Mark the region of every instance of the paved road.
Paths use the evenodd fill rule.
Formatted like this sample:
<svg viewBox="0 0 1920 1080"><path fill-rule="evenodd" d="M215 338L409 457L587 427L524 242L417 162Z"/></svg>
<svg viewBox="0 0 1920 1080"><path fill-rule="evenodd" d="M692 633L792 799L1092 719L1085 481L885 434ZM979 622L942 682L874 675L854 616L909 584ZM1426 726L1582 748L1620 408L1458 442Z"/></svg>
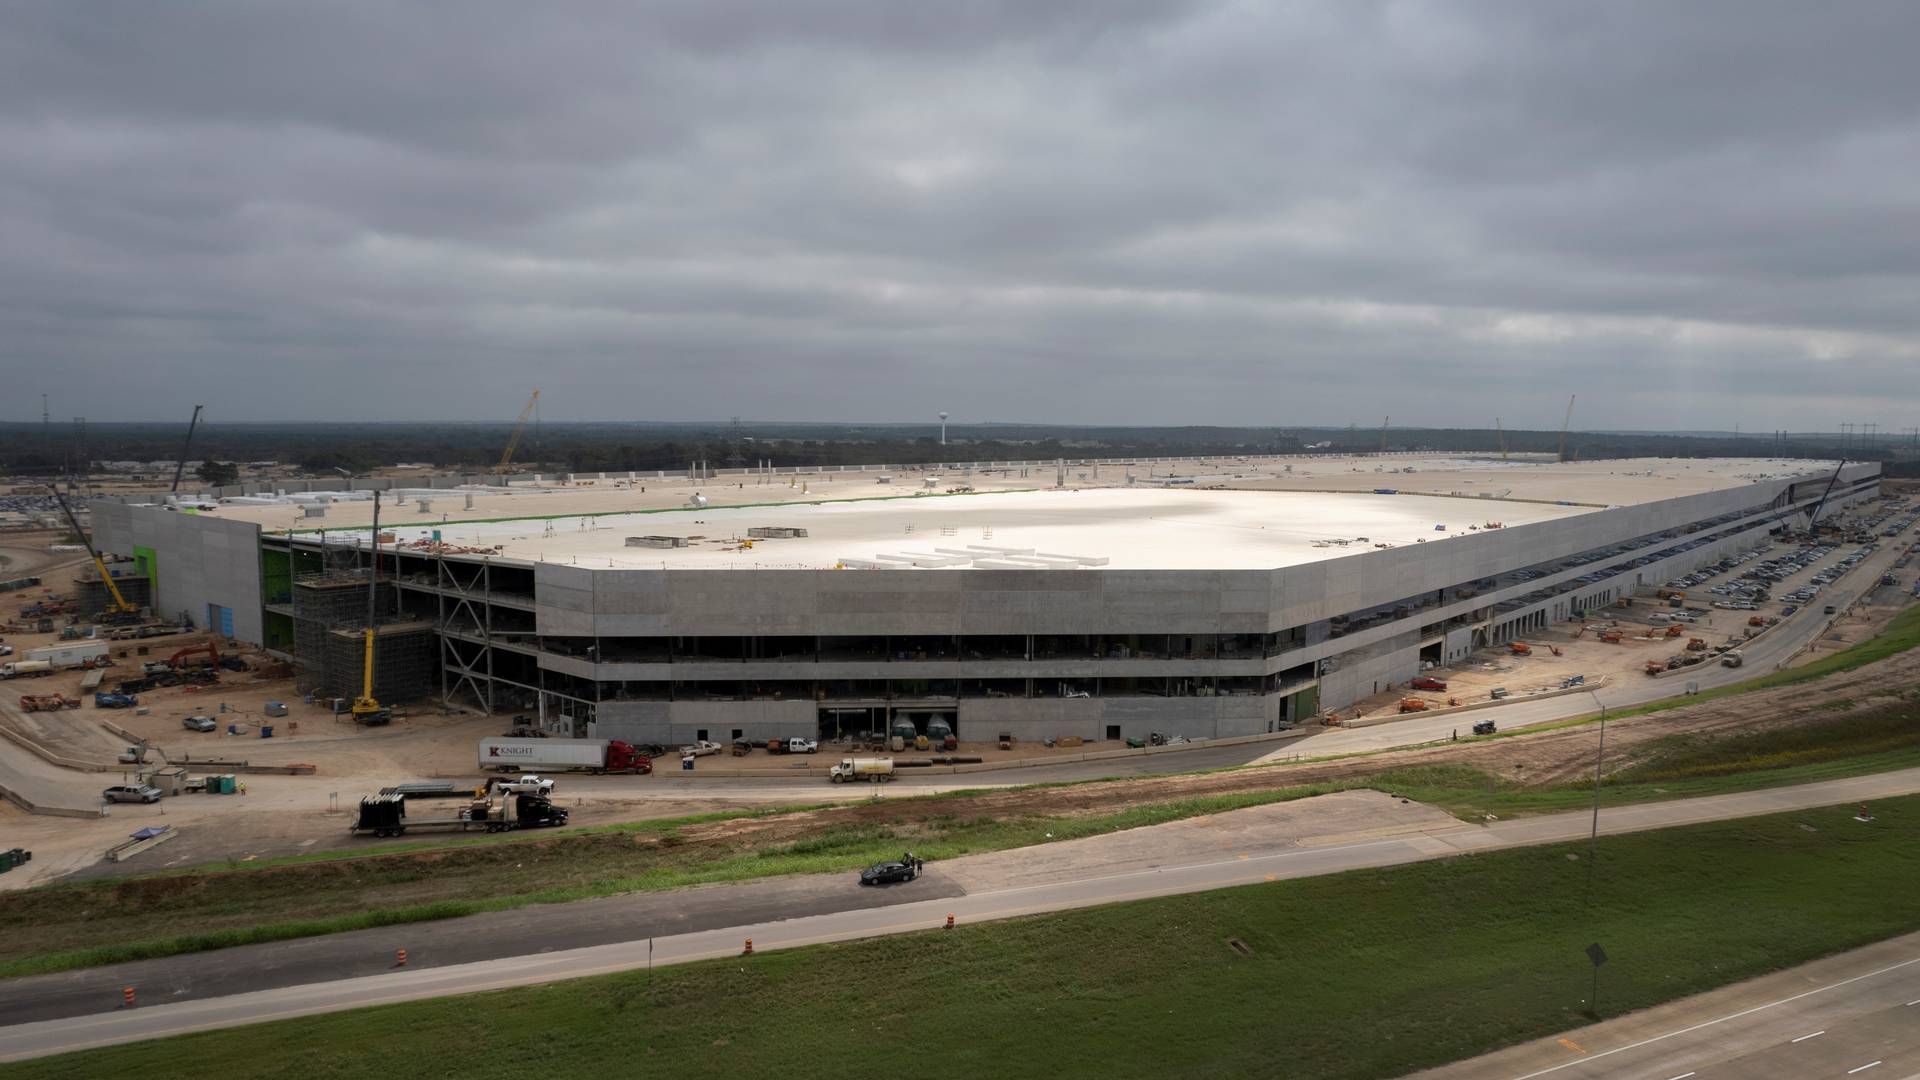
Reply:
<svg viewBox="0 0 1920 1080"><path fill-rule="evenodd" d="M887 904L686 930L551 950L575 931L561 928L571 915L547 908L519 914L532 936L479 934L474 919L401 930L411 934L442 933L446 941L496 940L523 953L434 966L425 952L409 968L371 975L368 966L390 964L393 930L338 935L303 945L302 963L286 968L266 961L289 945L247 947L140 969L221 973L212 983L188 973L174 985L147 983L144 1002L170 1002L120 1010L118 988L129 983L137 965L0 983L0 1017L40 1015L42 999L60 1010L99 1010L0 1027L0 1061L19 1060L88 1047L308 1014L735 955L748 937L759 951L935 928L949 915L974 922L1439 858L1465 853L1579 839L1587 835L1589 815L1577 813L1332 842L1222 858L1210 853L1152 868L932 898L910 890L879 892ZM1787 788L1604 810L1600 830L1613 834L1920 792L1920 769ZM700 903L718 905L724 895L747 905L766 882L703 889ZM606 902L598 925L619 929L618 900ZM245 981L271 987L231 993ZM689 907L687 893L670 896L673 905Z"/></svg>
<svg viewBox="0 0 1920 1080"><path fill-rule="evenodd" d="M1811 1078L1911 1080L1920 1075L1920 934L1912 934L1613 1020L1417 1074L1414 1080L1592 1080L1599 1078L1648 1078L1652 1080L1807 1080Z"/></svg>

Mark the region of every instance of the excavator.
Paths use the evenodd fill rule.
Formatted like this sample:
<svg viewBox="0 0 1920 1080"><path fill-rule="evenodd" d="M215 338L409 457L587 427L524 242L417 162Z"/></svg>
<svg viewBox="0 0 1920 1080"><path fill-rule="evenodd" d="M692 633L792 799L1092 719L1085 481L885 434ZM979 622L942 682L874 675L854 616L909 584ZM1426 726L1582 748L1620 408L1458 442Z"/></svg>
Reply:
<svg viewBox="0 0 1920 1080"><path fill-rule="evenodd" d="M373 493L372 552L368 593L367 617L364 633L363 675L360 695L353 701L350 712L356 724L371 726L381 726L391 723L391 711L383 707L374 695L374 681L376 650L376 631L375 627L378 573L379 521L380 491Z"/></svg>
<svg viewBox="0 0 1920 1080"><path fill-rule="evenodd" d="M56 486L53 493L71 526L90 556L101 579L108 591L107 605L99 620L103 624L123 624L143 621L143 617L138 606L131 603L122 594L91 539L81 527L70 505Z"/></svg>

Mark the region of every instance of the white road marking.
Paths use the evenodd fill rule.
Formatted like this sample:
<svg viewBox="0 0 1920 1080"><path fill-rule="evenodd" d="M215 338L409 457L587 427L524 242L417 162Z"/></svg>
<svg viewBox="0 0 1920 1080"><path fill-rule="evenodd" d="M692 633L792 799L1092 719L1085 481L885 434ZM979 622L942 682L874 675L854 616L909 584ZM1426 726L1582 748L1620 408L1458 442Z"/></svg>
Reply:
<svg viewBox="0 0 1920 1080"><path fill-rule="evenodd" d="M1635 1049L1770 1009L1860 981L1920 963L1920 957L1915 957L1879 969L1771 1002L1596 1054L1588 1058L1553 1066L1517 1077L1512 1080L1530 1080L1619 1053Z"/></svg>
<svg viewBox="0 0 1920 1080"><path fill-rule="evenodd" d="M1853 1069L1848 1070L1848 1076L1881 1065L1883 1061L1878 1060Z"/></svg>
<svg viewBox="0 0 1920 1080"><path fill-rule="evenodd" d="M1825 1033L1825 1029L1800 1036L1791 1040L1790 1043L1797 1043L1821 1035Z"/></svg>
<svg viewBox="0 0 1920 1080"><path fill-rule="evenodd" d="M1671 1080L1685 1080L1696 1075L1696 1072L1690 1071L1668 1079Z"/></svg>

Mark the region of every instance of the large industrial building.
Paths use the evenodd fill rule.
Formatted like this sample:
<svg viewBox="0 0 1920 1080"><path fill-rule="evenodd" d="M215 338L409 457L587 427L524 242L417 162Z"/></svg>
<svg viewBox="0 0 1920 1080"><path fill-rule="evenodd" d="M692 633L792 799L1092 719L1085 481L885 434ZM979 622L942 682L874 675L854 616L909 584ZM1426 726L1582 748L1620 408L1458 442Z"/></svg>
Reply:
<svg viewBox="0 0 1920 1080"><path fill-rule="evenodd" d="M1299 458L1147 467L1138 463L943 466L944 481L923 470L837 470L829 474L594 475L500 489L390 491L382 507L376 592L379 697L536 715L551 731L652 742L884 730L899 720L947 719L963 740L1058 735L1117 740L1156 731L1215 738L1266 732L1344 705L1484 646L1510 640L1807 524L1810 515L1877 495L1879 466L1792 461L1659 459L1558 463L1395 456L1357 459ZM160 610L285 654L317 693L351 698L358 685L370 581L372 499L363 491L332 494L237 491L182 505L93 504L98 545L130 560Z"/></svg>

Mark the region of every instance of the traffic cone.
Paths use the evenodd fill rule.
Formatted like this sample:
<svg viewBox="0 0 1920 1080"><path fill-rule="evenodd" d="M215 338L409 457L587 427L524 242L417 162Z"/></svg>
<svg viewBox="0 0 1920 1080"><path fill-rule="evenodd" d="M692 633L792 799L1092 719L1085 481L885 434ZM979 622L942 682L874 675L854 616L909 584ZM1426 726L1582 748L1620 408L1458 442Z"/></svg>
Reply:
<svg viewBox="0 0 1920 1080"><path fill-rule="evenodd" d="M135 1007L136 1001L136 997L135 988L130 985L123 988L123 1006L127 1008Z"/></svg>
<svg viewBox="0 0 1920 1080"><path fill-rule="evenodd" d="M751 938L746 938L744 944L742 956L750 956L754 954L753 943Z"/></svg>
<svg viewBox="0 0 1920 1080"><path fill-rule="evenodd" d="M396 949L396 958L394 967L403 967L407 966L408 960L407 950L403 948Z"/></svg>
<svg viewBox="0 0 1920 1080"><path fill-rule="evenodd" d="M944 929L950 930L955 927L955 916L951 913L949 913L946 918Z"/></svg>

